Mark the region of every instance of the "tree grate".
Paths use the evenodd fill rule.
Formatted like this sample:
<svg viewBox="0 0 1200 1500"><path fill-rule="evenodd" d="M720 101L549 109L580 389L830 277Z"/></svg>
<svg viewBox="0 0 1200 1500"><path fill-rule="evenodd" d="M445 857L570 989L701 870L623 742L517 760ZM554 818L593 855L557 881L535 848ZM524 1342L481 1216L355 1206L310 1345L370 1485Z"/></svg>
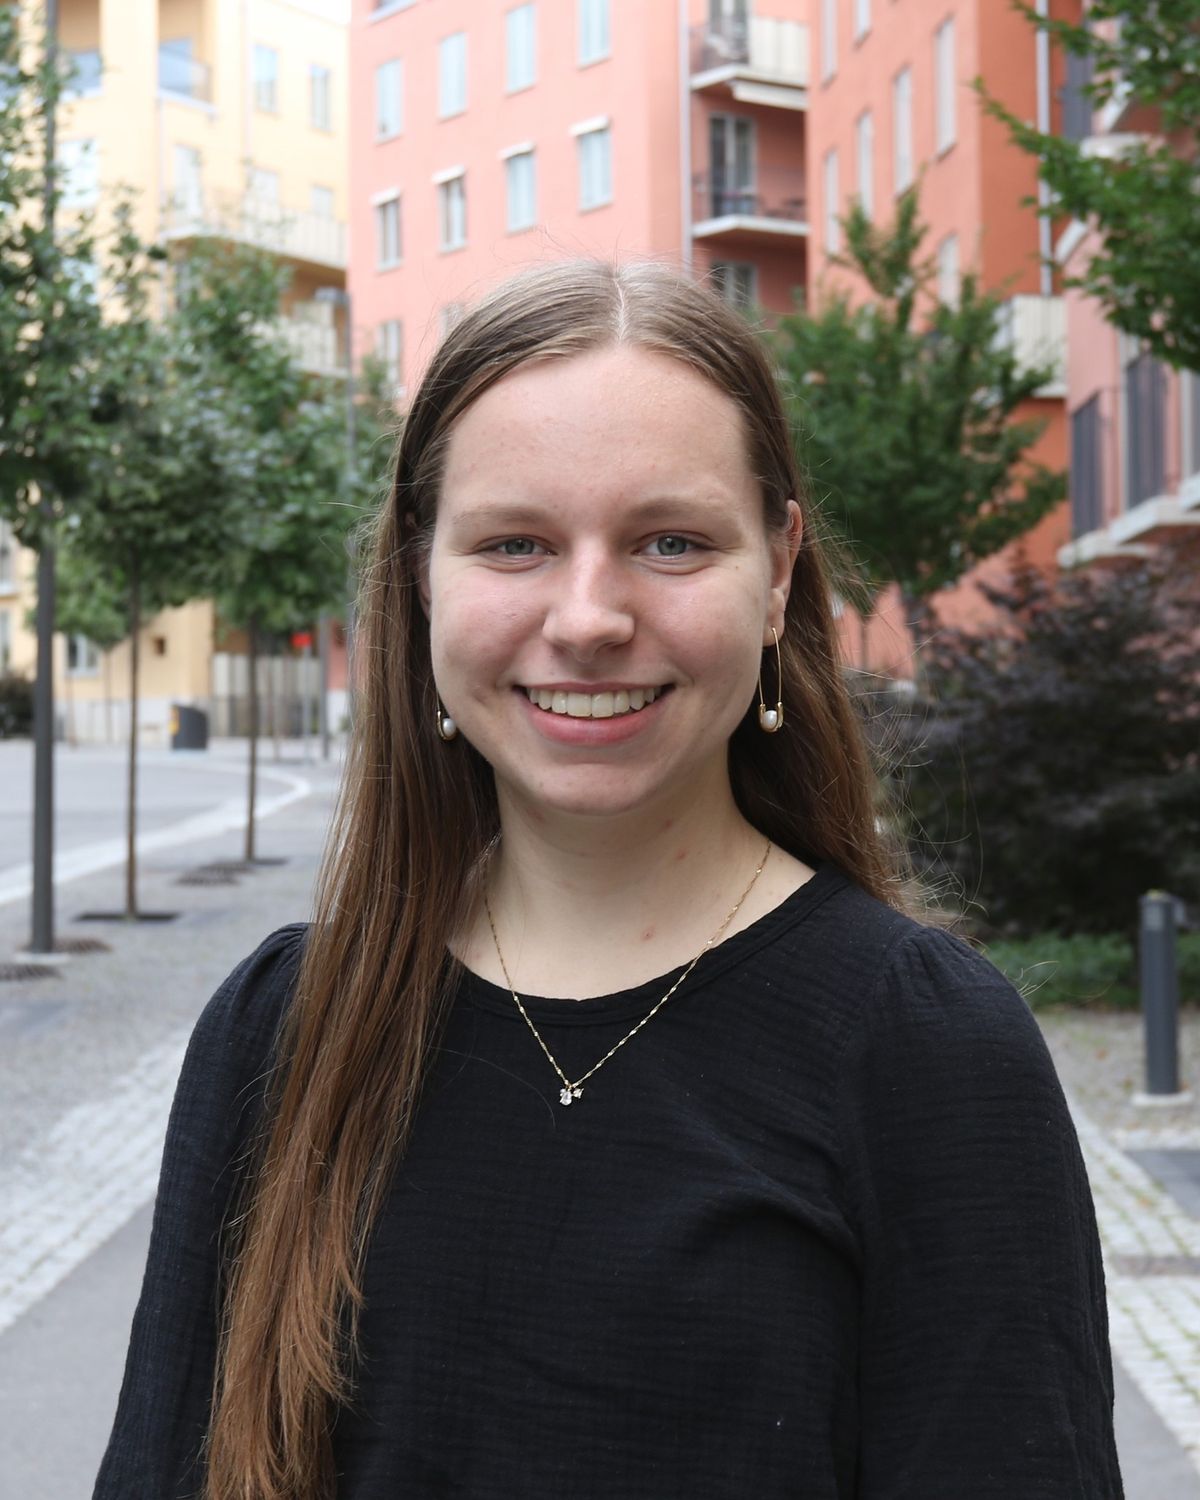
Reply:
<svg viewBox="0 0 1200 1500"><path fill-rule="evenodd" d="M53 951L59 953L74 955L104 952L112 952L111 945L98 938L83 936L67 936L55 939Z"/></svg>
<svg viewBox="0 0 1200 1500"><path fill-rule="evenodd" d="M0 982L16 982L36 979L61 977L60 971L47 965L21 963L0 963Z"/></svg>
<svg viewBox="0 0 1200 1500"><path fill-rule="evenodd" d="M199 869L181 876L175 881L176 885L201 887L236 886L238 882L232 873L216 870Z"/></svg>

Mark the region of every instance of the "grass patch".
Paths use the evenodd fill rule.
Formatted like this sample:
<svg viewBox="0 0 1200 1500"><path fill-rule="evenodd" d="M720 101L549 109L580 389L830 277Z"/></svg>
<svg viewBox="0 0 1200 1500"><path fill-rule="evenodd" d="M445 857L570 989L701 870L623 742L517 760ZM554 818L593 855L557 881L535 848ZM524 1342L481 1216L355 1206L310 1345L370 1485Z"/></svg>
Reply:
<svg viewBox="0 0 1200 1500"><path fill-rule="evenodd" d="M1140 1004L1135 946L1127 937L1118 934L1065 936L1049 933L1026 939L996 941L986 946L986 955L1022 993L1033 1011L1053 1008L1138 1009ZM1183 933L1176 939L1181 1004L1200 1004L1200 933Z"/></svg>

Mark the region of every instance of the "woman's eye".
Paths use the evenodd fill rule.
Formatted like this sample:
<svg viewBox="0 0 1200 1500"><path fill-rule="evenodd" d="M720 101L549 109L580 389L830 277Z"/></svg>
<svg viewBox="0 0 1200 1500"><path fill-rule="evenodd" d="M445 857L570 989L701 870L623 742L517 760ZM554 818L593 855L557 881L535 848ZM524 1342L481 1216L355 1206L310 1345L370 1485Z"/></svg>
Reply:
<svg viewBox="0 0 1200 1500"><path fill-rule="evenodd" d="M675 558L685 556L694 545L688 538L673 534L667 534L654 539L651 546L656 556Z"/></svg>
<svg viewBox="0 0 1200 1500"><path fill-rule="evenodd" d="M521 537L507 539L499 544L496 550L505 556L515 558L523 558L533 556L536 551L536 543L530 539Z"/></svg>

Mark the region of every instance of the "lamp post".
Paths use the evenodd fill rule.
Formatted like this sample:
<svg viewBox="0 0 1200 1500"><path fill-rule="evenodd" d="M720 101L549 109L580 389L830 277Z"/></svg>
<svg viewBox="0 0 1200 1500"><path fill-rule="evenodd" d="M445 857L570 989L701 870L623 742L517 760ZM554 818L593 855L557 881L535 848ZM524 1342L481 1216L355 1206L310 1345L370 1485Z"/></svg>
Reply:
<svg viewBox="0 0 1200 1500"><path fill-rule="evenodd" d="M346 288L322 287L313 294L316 301L342 309L344 313L345 341L346 464L345 477L347 504L352 505L357 473L356 451L357 445L353 334L353 308L351 295ZM330 750L330 735L328 719L328 681L330 638L330 619L327 612L322 612L318 624L318 646L320 679L319 718L322 758L328 761ZM350 697L353 629L354 600L352 592L347 609L346 634L348 702Z"/></svg>

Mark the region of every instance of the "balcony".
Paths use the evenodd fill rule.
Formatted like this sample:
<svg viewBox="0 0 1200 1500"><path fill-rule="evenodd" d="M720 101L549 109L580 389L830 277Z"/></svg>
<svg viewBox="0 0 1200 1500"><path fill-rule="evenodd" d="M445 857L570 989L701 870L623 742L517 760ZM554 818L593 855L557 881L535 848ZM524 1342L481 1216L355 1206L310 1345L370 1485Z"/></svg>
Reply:
<svg viewBox="0 0 1200 1500"><path fill-rule="evenodd" d="M250 244L297 263L324 269L346 270L346 224L340 220L303 211L291 211L248 194L238 197L217 198L193 195L190 202L173 201L164 212L163 238L172 242L204 237L228 238L240 243Z"/></svg>
<svg viewBox="0 0 1200 1500"><path fill-rule="evenodd" d="M158 48L158 88L164 96L193 103L212 104L212 71L209 65L198 61L176 44L164 44Z"/></svg>
<svg viewBox="0 0 1200 1500"><path fill-rule="evenodd" d="M277 337L288 349L294 361L308 373L328 377L345 377L345 363L339 347L338 331L331 323L295 314L279 318L274 326Z"/></svg>
<svg viewBox="0 0 1200 1500"><path fill-rule="evenodd" d="M809 26L798 22L756 16L744 21L729 17L691 28L691 88L696 92L714 91L744 103L795 110L807 109L809 77Z"/></svg>
<svg viewBox="0 0 1200 1500"><path fill-rule="evenodd" d="M807 238L808 232L805 173L799 169L761 169L753 185L731 186L725 173L704 172L693 177L693 238L712 242L735 241L742 243L778 244L782 241Z"/></svg>
<svg viewBox="0 0 1200 1500"><path fill-rule="evenodd" d="M1003 305L999 341L1002 346L1013 349L1021 369L1049 365L1053 371L1052 379L1036 392L1040 397L1061 399L1066 397L1066 331L1064 303L1062 297L1023 294L1010 297Z"/></svg>

